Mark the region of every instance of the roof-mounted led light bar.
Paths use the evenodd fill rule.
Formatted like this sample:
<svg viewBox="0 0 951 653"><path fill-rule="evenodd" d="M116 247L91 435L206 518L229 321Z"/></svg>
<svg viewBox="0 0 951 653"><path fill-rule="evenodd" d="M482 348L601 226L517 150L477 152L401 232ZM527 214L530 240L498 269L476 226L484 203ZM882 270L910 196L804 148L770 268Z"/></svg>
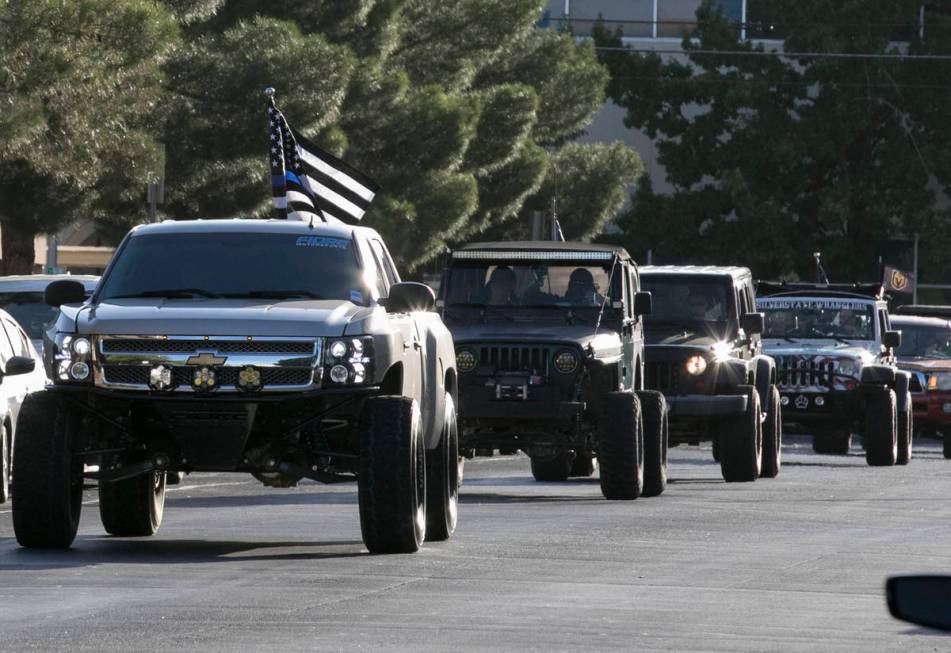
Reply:
<svg viewBox="0 0 951 653"><path fill-rule="evenodd" d="M452 259L457 260L482 260L505 261L546 261L559 260L582 261L610 261L615 258L615 254L611 252L571 251L517 251L495 250L459 250L452 253Z"/></svg>

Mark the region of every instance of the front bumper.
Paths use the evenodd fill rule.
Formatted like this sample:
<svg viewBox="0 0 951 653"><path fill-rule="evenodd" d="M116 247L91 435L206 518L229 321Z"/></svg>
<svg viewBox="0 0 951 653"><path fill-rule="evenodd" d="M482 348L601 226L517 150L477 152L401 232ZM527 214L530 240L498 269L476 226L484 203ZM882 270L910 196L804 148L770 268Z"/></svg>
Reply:
<svg viewBox="0 0 951 653"><path fill-rule="evenodd" d="M748 397L744 395L683 395L681 396L665 396L669 407L669 418L673 420L679 418L715 418L742 415L748 410Z"/></svg>
<svg viewBox="0 0 951 653"><path fill-rule="evenodd" d="M584 402L561 401L515 400L497 400L475 393L463 393L460 397L460 417L467 422L474 420L497 420L501 425L515 421L563 422L573 419L585 410Z"/></svg>
<svg viewBox="0 0 951 653"><path fill-rule="evenodd" d="M943 425L951 424L951 412L944 411L944 406L951 403L951 392L935 392L912 393L912 399L914 419L916 424Z"/></svg>
<svg viewBox="0 0 951 653"><path fill-rule="evenodd" d="M859 424L862 413L862 399L860 390L820 392L781 388L780 389L783 421L784 425L827 424L831 427Z"/></svg>

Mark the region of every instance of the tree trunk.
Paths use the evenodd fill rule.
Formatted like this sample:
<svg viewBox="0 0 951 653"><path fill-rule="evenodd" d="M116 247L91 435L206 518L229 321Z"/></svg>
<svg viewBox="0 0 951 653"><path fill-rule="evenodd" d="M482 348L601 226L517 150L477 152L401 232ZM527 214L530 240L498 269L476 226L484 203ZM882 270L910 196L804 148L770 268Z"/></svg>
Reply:
<svg viewBox="0 0 951 653"><path fill-rule="evenodd" d="M0 271L3 275L22 274L32 274L35 260L34 240L36 233L35 229L4 220L0 224L2 231L0 236Z"/></svg>

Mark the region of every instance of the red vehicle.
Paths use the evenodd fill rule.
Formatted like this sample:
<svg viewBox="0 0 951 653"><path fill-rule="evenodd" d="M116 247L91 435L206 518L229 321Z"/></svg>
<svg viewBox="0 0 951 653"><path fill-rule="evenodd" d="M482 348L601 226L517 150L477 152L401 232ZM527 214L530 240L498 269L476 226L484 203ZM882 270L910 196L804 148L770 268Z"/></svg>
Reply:
<svg viewBox="0 0 951 653"><path fill-rule="evenodd" d="M944 458L951 458L951 320L941 317L926 317L915 315L892 316L891 322L893 327L902 331L901 345L898 350L898 364L900 368L911 373L910 389L912 393L915 426L919 433L944 438Z"/></svg>

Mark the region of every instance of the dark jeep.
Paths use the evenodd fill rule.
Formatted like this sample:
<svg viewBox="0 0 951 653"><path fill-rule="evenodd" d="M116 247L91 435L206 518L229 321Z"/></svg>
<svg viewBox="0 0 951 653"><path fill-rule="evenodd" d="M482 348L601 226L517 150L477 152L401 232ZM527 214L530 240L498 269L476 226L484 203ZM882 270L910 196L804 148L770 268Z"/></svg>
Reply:
<svg viewBox="0 0 951 653"><path fill-rule="evenodd" d="M666 404L662 394L644 390L642 316L650 312L651 296L640 291L637 268L625 250L615 246L554 242L473 243L453 252L441 286L442 313L456 344L460 408L460 440L463 450L487 449L524 450L530 457L534 477L541 481L564 480L570 476L590 476L600 462L600 483L605 498L622 499L659 495L666 487Z"/></svg>
<svg viewBox="0 0 951 653"><path fill-rule="evenodd" d="M720 462L723 477L728 482L753 481L758 477L776 477L781 465L782 421L774 360L761 354L760 334L763 329L763 315L756 312L754 292L750 270L738 267L656 266L640 268L643 287L653 295L654 311L647 319L647 386L665 393L670 407L670 440L673 444L712 441L714 458Z"/></svg>

